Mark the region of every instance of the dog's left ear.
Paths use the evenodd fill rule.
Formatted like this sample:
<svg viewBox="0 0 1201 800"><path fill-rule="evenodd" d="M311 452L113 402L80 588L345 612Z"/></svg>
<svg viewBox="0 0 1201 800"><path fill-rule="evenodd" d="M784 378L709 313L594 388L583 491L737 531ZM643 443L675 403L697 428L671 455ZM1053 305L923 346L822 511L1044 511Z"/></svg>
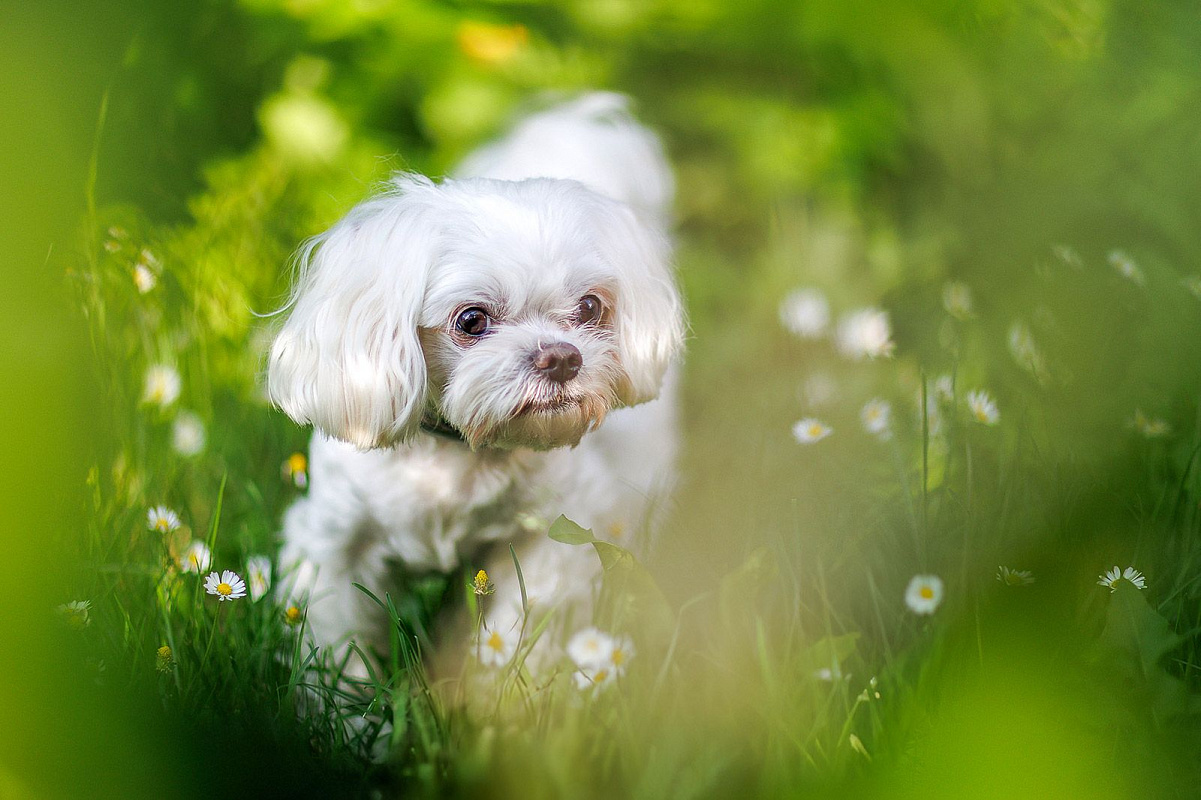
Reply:
<svg viewBox="0 0 1201 800"><path fill-rule="evenodd" d="M619 400L625 405L635 405L658 397L664 374L681 349L686 325L685 314L673 274L670 241L658 228L642 219L627 204L611 201L604 203L598 215L599 228L597 244L602 256L619 275L614 326L619 348L619 354L625 377L618 388Z"/></svg>
<svg viewBox="0 0 1201 800"><path fill-rule="evenodd" d="M426 366L417 333L420 312L438 241L429 210L436 186L419 176L402 176L394 180L394 190L362 202L332 228L307 243L299 254L300 276L292 299L290 315L272 344L268 372L269 398L298 423L311 423L326 434L365 449L390 445L408 439L418 428L426 401Z"/></svg>

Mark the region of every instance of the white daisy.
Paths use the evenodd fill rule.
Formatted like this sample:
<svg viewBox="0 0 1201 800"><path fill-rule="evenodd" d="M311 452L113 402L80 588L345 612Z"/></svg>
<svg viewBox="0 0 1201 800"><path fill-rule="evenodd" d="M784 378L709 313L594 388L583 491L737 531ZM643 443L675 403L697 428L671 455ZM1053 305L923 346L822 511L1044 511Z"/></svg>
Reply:
<svg viewBox="0 0 1201 800"><path fill-rule="evenodd" d="M212 572L205 578L204 587L208 594L217 596L219 601L230 601L246 596L246 586L242 578L232 571L226 570L220 573Z"/></svg>
<svg viewBox="0 0 1201 800"><path fill-rule="evenodd" d="M145 381L142 402L157 405L163 408L169 407L178 399L181 389L181 379L177 370L167 365L154 365L147 370Z"/></svg>
<svg viewBox="0 0 1201 800"><path fill-rule="evenodd" d="M1142 287L1145 283L1145 275L1132 258L1122 250L1112 250L1107 257L1108 262L1121 276Z"/></svg>
<svg viewBox="0 0 1201 800"><path fill-rule="evenodd" d="M1138 432L1148 439L1166 437L1171 431L1171 426L1165 420L1147 417L1141 410L1136 410L1131 424Z"/></svg>
<svg viewBox="0 0 1201 800"><path fill-rule="evenodd" d="M252 601L256 601L262 598L270 588L272 580L272 565L270 560L267 556L257 555L248 558L246 564L249 590Z"/></svg>
<svg viewBox="0 0 1201 800"><path fill-rule="evenodd" d="M1111 589L1111 593L1115 591L1118 583L1124 579L1134 585L1137 589L1142 590L1146 588L1146 584L1145 577L1131 566L1121 570L1116 564L1111 570L1099 576L1098 584Z"/></svg>
<svg viewBox="0 0 1201 800"><path fill-rule="evenodd" d="M153 290L157 283L157 278L152 270L146 265L139 262L133 267L133 281L135 286L140 294L146 294Z"/></svg>
<svg viewBox="0 0 1201 800"><path fill-rule="evenodd" d="M615 671L606 665L594 668L582 668L573 673L576 686L579 690L584 691L591 689L597 692L615 681L617 676Z"/></svg>
<svg viewBox="0 0 1201 800"><path fill-rule="evenodd" d="M943 600L944 586L940 578L934 575L918 575L914 576L908 584L905 594L905 602L913 613L921 615L933 614Z"/></svg>
<svg viewBox="0 0 1201 800"><path fill-rule="evenodd" d="M609 657L609 666L617 678L623 675L628 667L630 660L637 654L632 639L627 636L618 636L613 638L612 648Z"/></svg>
<svg viewBox="0 0 1201 800"><path fill-rule="evenodd" d="M973 316L973 308L972 295L969 287L964 283L955 281L947 283L943 288L942 297L944 308L954 317L961 320L967 320Z"/></svg>
<svg viewBox="0 0 1201 800"><path fill-rule="evenodd" d="M179 414L173 423L172 434L172 444L175 451L181 455L188 457L199 454L204 448L206 441L205 427L199 416L191 412L185 411Z"/></svg>
<svg viewBox="0 0 1201 800"><path fill-rule="evenodd" d="M1008 342L1010 353L1018 365L1029 372L1040 381L1045 381L1047 377L1046 362L1034 339L1033 335L1028 327L1020 321L1015 321L1010 328Z"/></svg>
<svg viewBox="0 0 1201 800"><path fill-rule="evenodd" d="M891 328L888 313L882 309L869 307L850 312L842 316L839 321L836 334L838 348L844 356L854 359L885 357L892 355L895 346L891 338Z"/></svg>
<svg viewBox="0 0 1201 800"><path fill-rule="evenodd" d="M163 534L167 534L179 529L182 523L177 513L166 506L159 505L148 510L147 517L147 526L149 530Z"/></svg>
<svg viewBox="0 0 1201 800"><path fill-rule="evenodd" d="M193 542L179 555L178 564L181 570L198 574L209 568L212 558L210 550L204 542L198 540Z"/></svg>
<svg viewBox="0 0 1201 800"><path fill-rule="evenodd" d="M891 439L891 405L883 399L876 398L867 402L861 410L860 419L865 430L883 440Z"/></svg>
<svg viewBox="0 0 1201 800"><path fill-rule="evenodd" d="M1035 580L1031 572L1027 570L1017 570L1004 566L999 566L996 576L997 580L1008 586L1019 586L1032 584Z"/></svg>
<svg viewBox="0 0 1201 800"><path fill-rule="evenodd" d="M613 638L596 628L590 627L577 632L569 641L567 645L567 654L580 669L599 669L610 665L616 644Z"/></svg>
<svg viewBox="0 0 1201 800"><path fill-rule="evenodd" d="M954 401L954 380L950 374L943 374L937 378L934 382L931 394L936 402L951 405Z"/></svg>
<svg viewBox="0 0 1201 800"><path fill-rule="evenodd" d="M73 601L57 606L57 612L69 627L79 630L86 628L91 624L90 613L91 601Z"/></svg>
<svg viewBox="0 0 1201 800"><path fill-rule="evenodd" d="M518 634L513 631L503 633L497 630L489 631L486 627L480 634L477 651L477 656L480 662L486 666L501 667L508 663L516 651L518 640Z"/></svg>
<svg viewBox="0 0 1201 800"><path fill-rule="evenodd" d="M833 429L819 420L812 418L804 418L793 425L792 432L794 437L799 444L810 444L820 441L833 433Z"/></svg>
<svg viewBox="0 0 1201 800"><path fill-rule="evenodd" d="M780 304L779 315L781 322L785 328L795 335L803 339L817 339L825 334L830 320L830 312L828 303L823 293L817 289L809 288L796 290L788 294Z"/></svg>
<svg viewBox="0 0 1201 800"><path fill-rule="evenodd" d="M1053 247L1052 250L1055 256L1060 259L1063 263L1074 268L1078 269L1083 266L1083 261L1075 249L1067 245L1060 244Z"/></svg>
<svg viewBox="0 0 1201 800"><path fill-rule="evenodd" d="M995 402L987 392L982 390L968 392L966 400L970 413L976 421L988 426L995 426L999 421L999 411Z"/></svg>

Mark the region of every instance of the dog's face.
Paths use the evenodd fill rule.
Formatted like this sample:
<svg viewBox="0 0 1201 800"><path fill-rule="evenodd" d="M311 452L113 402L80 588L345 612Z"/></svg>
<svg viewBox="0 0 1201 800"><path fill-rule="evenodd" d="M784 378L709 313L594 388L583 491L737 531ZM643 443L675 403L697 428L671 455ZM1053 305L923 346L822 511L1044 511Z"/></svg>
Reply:
<svg viewBox="0 0 1201 800"><path fill-rule="evenodd" d="M535 180L512 182L472 179L436 185L422 178L397 179L395 191L366 201L301 251L302 272L290 315L272 346L268 383L272 400L299 422L311 422L326 433L368 449L408 440L424 420L452 426L473 446L543 449L575 444L613 408L653 399L682 339L682 311L668 260L668 247L661 233L640 221L630 209L571 181Z"/></svg>

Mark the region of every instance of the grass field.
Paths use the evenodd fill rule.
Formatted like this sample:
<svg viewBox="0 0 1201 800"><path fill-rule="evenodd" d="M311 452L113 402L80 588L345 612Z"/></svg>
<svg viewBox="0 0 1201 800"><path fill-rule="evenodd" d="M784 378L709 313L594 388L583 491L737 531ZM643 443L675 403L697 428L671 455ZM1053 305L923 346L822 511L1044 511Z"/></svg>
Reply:
<svg viewBox="0 0 1201 800"><path fill-rule="evenodd" d="M156 795L595 797L1194 797L1201 779L1201 243L1198 205L1201 23L1186 4L1083 0L1020 3L591 3L244 3L126 4L80 13L54 8L8 27L10 61L36 75L11 96L58 110L64 155L36 136L4 157L4 166L65 164L45 179L76 191L57 204L5 199L32 267L4 301L7 372L25 377L3 395L10 447L1 602L13 660L4 670L0 797ZM628 92L665 141L679 179L677 263L692 317L684 373L681 479L657 550L642 563L596 548L608 568L597 626L635 645L617 680L581 689L569 660L549 679L523 668L528 639L501 666L469 661L479 691L467 699L430 685L422 663L436 614L452 604L490 602L469 589L479 564L372 588L395 622L389 662L351 692L336 660L306 644L304 607L289 608L271 592L282 512L304 492L308 433L266 404L260 375L274 311L288 292L288 256L398 168L441 174L538 92L601 86ZM247 596L222 603L203 586L210 571L232 570L249 583ZM30 42L98 33L60 65Z"/></svg>

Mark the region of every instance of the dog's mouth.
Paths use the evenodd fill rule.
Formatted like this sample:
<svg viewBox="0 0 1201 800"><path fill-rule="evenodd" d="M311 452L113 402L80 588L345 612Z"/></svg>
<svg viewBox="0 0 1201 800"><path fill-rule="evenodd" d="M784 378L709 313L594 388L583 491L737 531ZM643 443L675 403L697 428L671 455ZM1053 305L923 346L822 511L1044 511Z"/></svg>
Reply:
<svg viewBox="0 0 1201 800"><path fill-rule="evenodd" d="M577 398L569 396L559 396L548 399L526 400L516 411L515 416L542 414L555 414L579 408L582 402Z"/></svg>

